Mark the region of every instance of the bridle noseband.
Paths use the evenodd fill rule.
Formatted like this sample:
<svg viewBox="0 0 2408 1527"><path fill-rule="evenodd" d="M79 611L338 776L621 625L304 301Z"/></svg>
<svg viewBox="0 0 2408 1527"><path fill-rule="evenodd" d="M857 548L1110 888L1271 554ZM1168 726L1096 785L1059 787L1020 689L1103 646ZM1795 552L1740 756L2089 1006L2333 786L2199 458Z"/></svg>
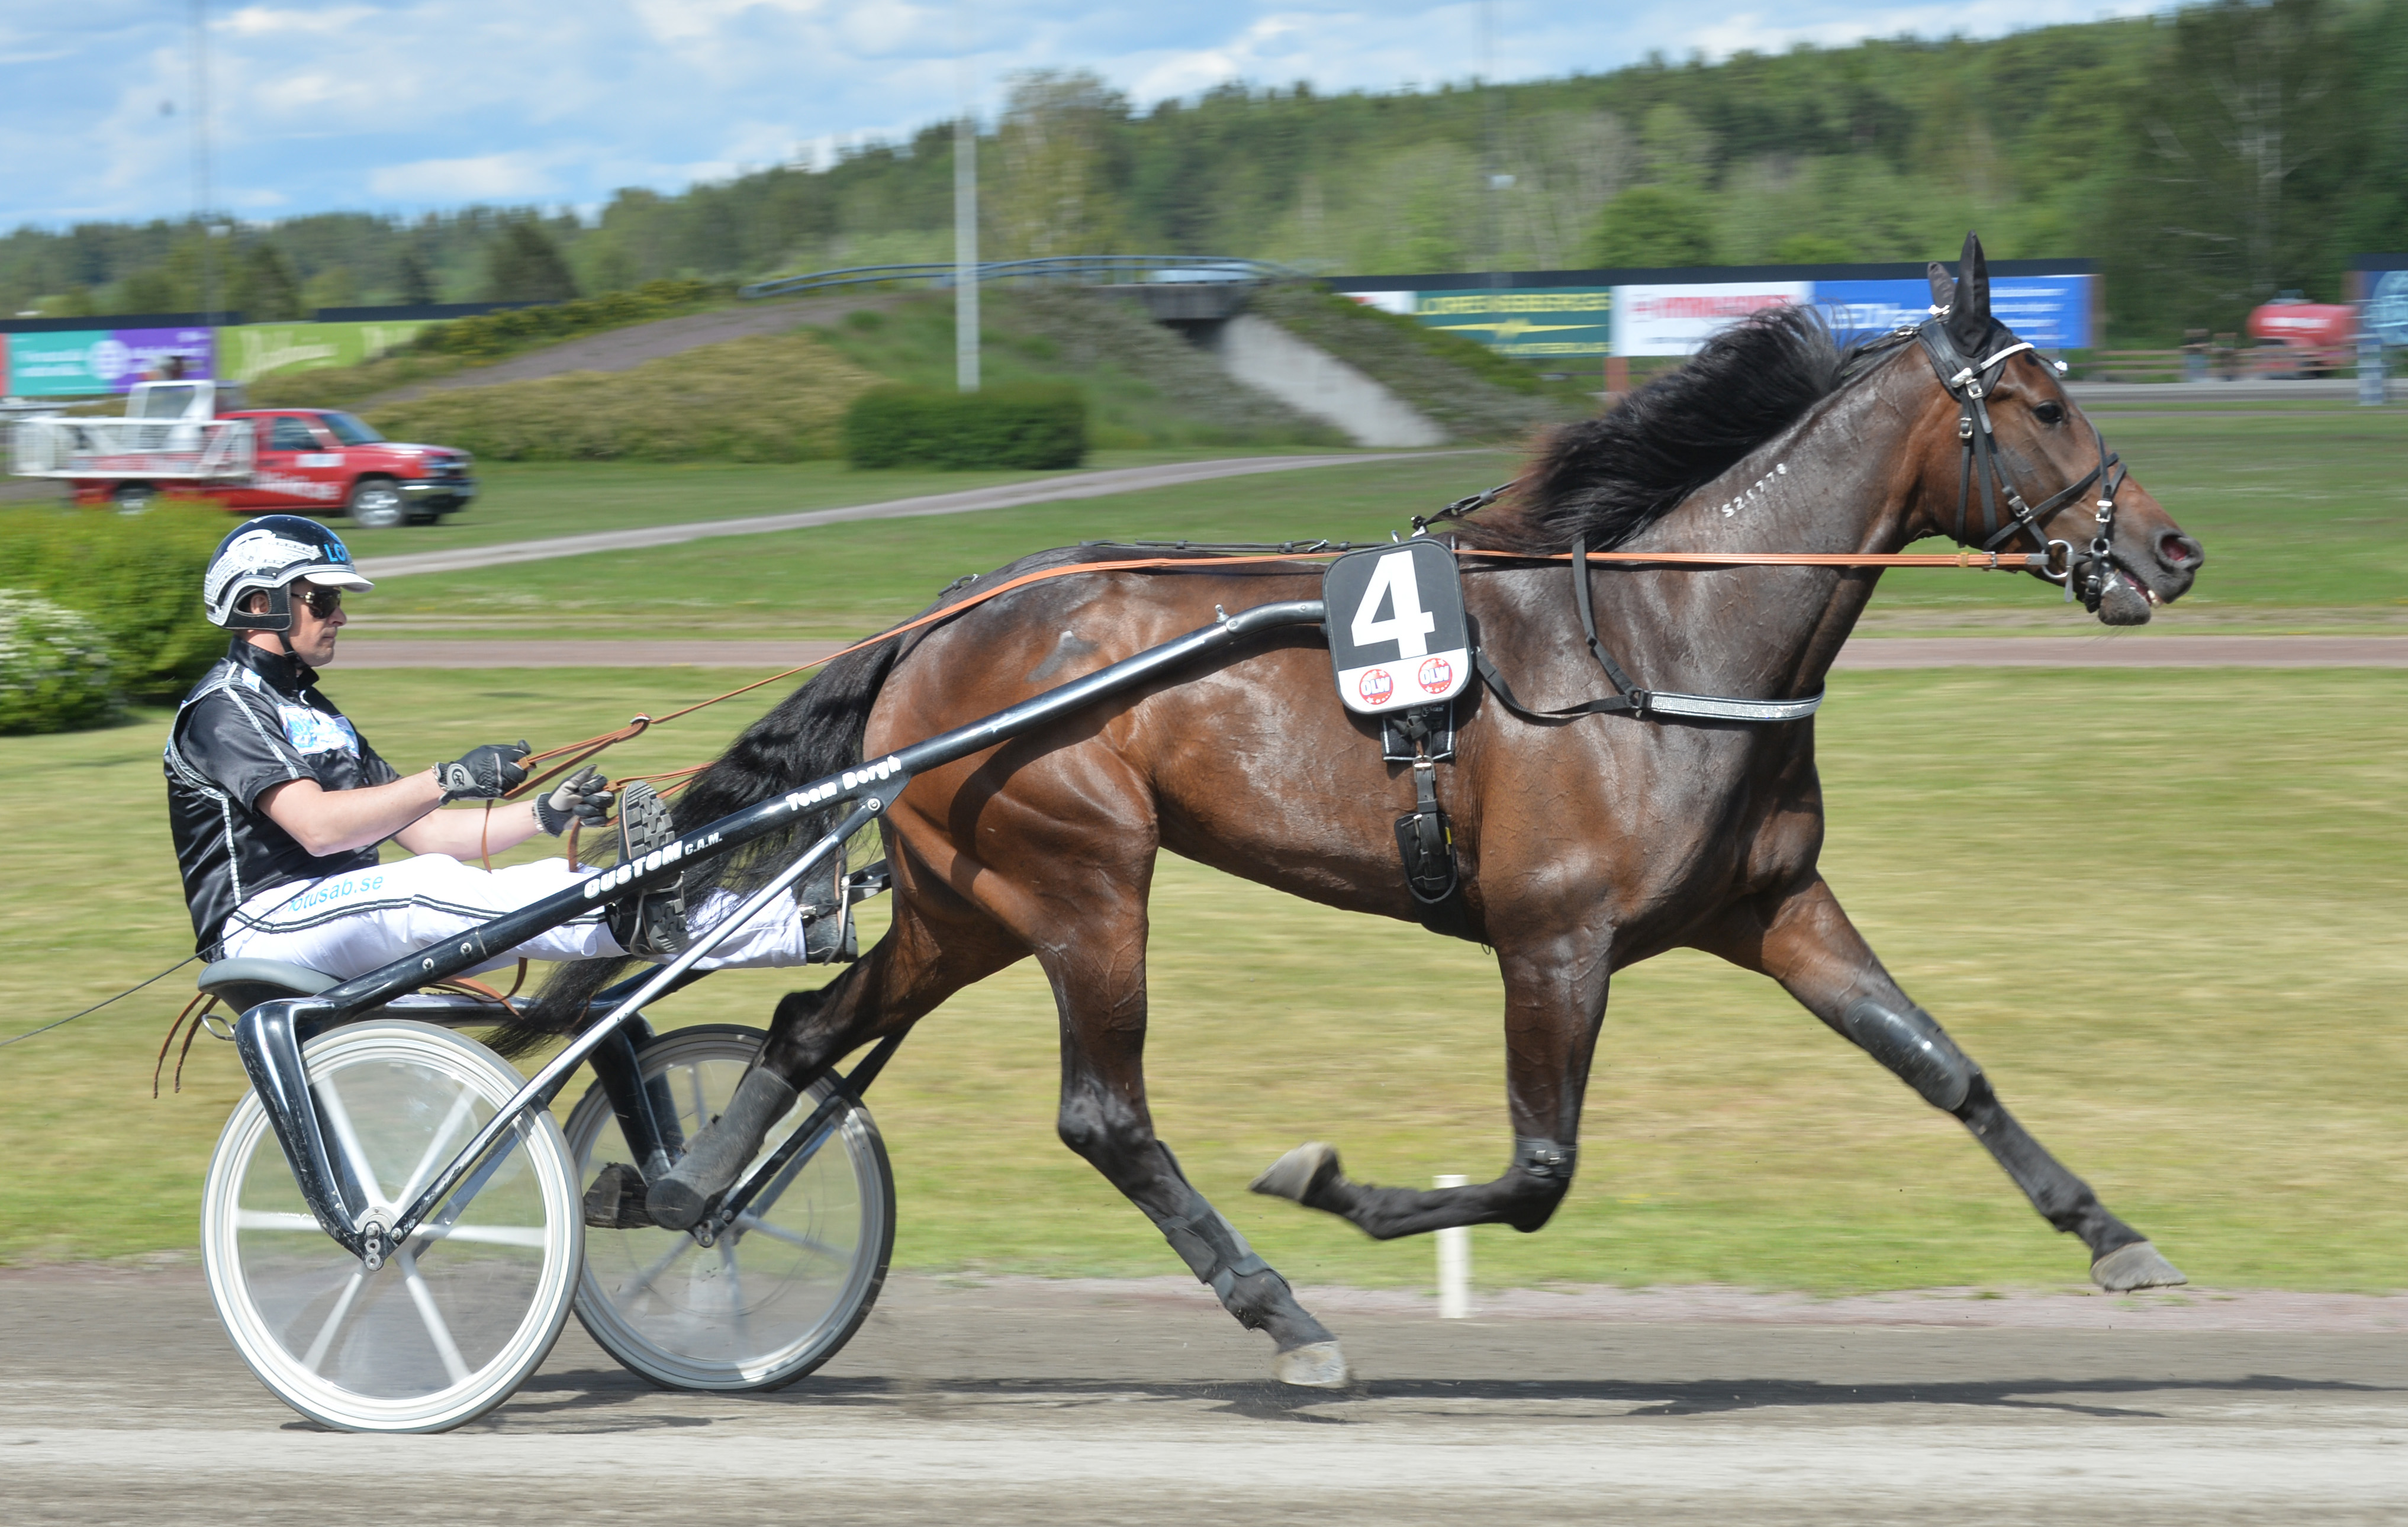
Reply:
<svg viewBox="0 0 2408 1527"><path fill-rule="evenodd" d="M1944 309L1914 330L1942 386L1959 406L1960 488L1954 536L1960 544L1974 545L1966 525L1972 486L1980 481L1984 513L1980 549L1994 552L2019 532L2028 533L2045 560L2041 576L2065 585L2068 602L2077 597L2095 614L2113 573L2112 552L2116 492L2126 476L2117 455L2109 452L2094 421L2091 426L2099 455L2099 466L2036 507L2028 505L2010 482L1999 460L1987 402L2012 356L2035 350L2029 342L2015 341L1977 362L1962 354L1948 332ZM2086 554L2077 556L2071 541L2049 538L2041 521L2096 483L2100 487L2095 508L2096 527ZM2010 517L2001 524L1998 504L2002 496Z"/></svg>

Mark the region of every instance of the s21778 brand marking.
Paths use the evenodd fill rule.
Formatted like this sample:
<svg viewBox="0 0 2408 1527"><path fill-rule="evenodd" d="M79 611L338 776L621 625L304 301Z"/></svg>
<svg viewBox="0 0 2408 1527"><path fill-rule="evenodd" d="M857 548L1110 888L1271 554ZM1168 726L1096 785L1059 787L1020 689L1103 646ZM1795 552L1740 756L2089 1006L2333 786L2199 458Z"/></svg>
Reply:
<svg viewBox="0 0 2408 1527"><path fill-rule="evenodd" d="M821 784L789 793L784 799L790 809L801 810L816 806L861 786L895 778L902 772L898 759L891 755L876 763L866 764L857 769L844 771L840 776Z"/></svg>

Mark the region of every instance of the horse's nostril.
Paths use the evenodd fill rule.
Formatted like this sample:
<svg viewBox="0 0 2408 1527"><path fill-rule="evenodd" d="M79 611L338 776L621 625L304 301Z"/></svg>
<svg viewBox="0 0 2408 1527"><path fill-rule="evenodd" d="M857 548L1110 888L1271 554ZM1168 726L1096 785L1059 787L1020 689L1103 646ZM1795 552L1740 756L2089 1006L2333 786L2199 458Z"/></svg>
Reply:
<svg viewBox="0 0 2408 1527"><path fill-rule="evenodd" d="M2169 570L2185 571L2194 569L2204 562L2203 550L2196 541L2182 533L2169 531L2158 536L2156 549L2157 558Z"/></svg>

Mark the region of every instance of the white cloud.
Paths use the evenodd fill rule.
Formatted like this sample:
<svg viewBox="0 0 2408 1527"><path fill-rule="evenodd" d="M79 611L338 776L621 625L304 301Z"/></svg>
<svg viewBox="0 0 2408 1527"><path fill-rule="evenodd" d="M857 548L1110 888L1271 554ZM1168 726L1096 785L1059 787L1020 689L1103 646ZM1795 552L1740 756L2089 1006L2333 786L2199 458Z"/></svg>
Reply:
<svg viewBox="0 0 2408 1527"><path fill-rule="evenodd" d="M559 188L552 172L532 153L508 152L466 158L428 160L375 169L367 177L367 189L381 201L442 205L539 198L554 194Z"/></svg>
<svg viewBox="0 0 2408 1527"><path fill-rule="evenodd" d="M354 36L374 24L380 13L367 6L345 6L308 9L251 6L211 19L210 30L222 36L239 38L262 37L281 38L301 36Z"/></svg>

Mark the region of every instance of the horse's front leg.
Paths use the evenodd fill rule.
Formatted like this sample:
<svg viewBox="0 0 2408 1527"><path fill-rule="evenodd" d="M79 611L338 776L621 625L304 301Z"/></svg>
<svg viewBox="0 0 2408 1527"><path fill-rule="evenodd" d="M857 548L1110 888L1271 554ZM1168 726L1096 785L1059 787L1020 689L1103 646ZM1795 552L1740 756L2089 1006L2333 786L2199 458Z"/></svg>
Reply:
<svg viewBox="0 0 2408 1527"><path fill-rule="evenodd" d="M1958 1119L1986 1148L2053 1227L2080 1237L2092 1253L2092 1279L2111 1292L2176 1285L2187 1280L2137 1231L2103 1207L2091 1188L2046 1151L2002 1106L1984 1071L1894 982L1818 876L1788 893L1742 905L1704 947L1746 968L1770 976L1810 1011L1887 1066L1930 1104Z"/></svg>
<svg viewBox="0 0 2408 1527"><path fill-rule="evenodd" d="M1106 888L1088 898L1109 911L1038 954L1055 992L1060 1015L1062 1073L1058 1132L1065 1144L1090 1163L1150 1219L1188 1267L1243 1327L1266 1332L1275 1342L1274 1376L1285 1383L1324 1389L1345 1386L1350 1377L1336 1337L1298 1304L1289 1285L1187 1179L1168 1147L1156 1137L1145 1098L1142 1055L1146 1026L1142 886L1116 900Z"/></svg>
<svg viewBox="0 0 2408 1527"><path fill-rule="evenodd" d="M1610 981L1609 939L1593 929L1579 929L1499 948L1499 966L1505 982L1508 1102L1514 1133L1513 1153L1504 1172L1492 1181L1465 1187L1427 1190L1373 1186L1346 1178L1335 1146L1313 1141L1289 1152L1254 1180L1253 1190L1336 1214L1380 1239L1479 1223L1505 1223L1528 1234L1544 1226L1572 1183L1582 1102Z"/></svg>

